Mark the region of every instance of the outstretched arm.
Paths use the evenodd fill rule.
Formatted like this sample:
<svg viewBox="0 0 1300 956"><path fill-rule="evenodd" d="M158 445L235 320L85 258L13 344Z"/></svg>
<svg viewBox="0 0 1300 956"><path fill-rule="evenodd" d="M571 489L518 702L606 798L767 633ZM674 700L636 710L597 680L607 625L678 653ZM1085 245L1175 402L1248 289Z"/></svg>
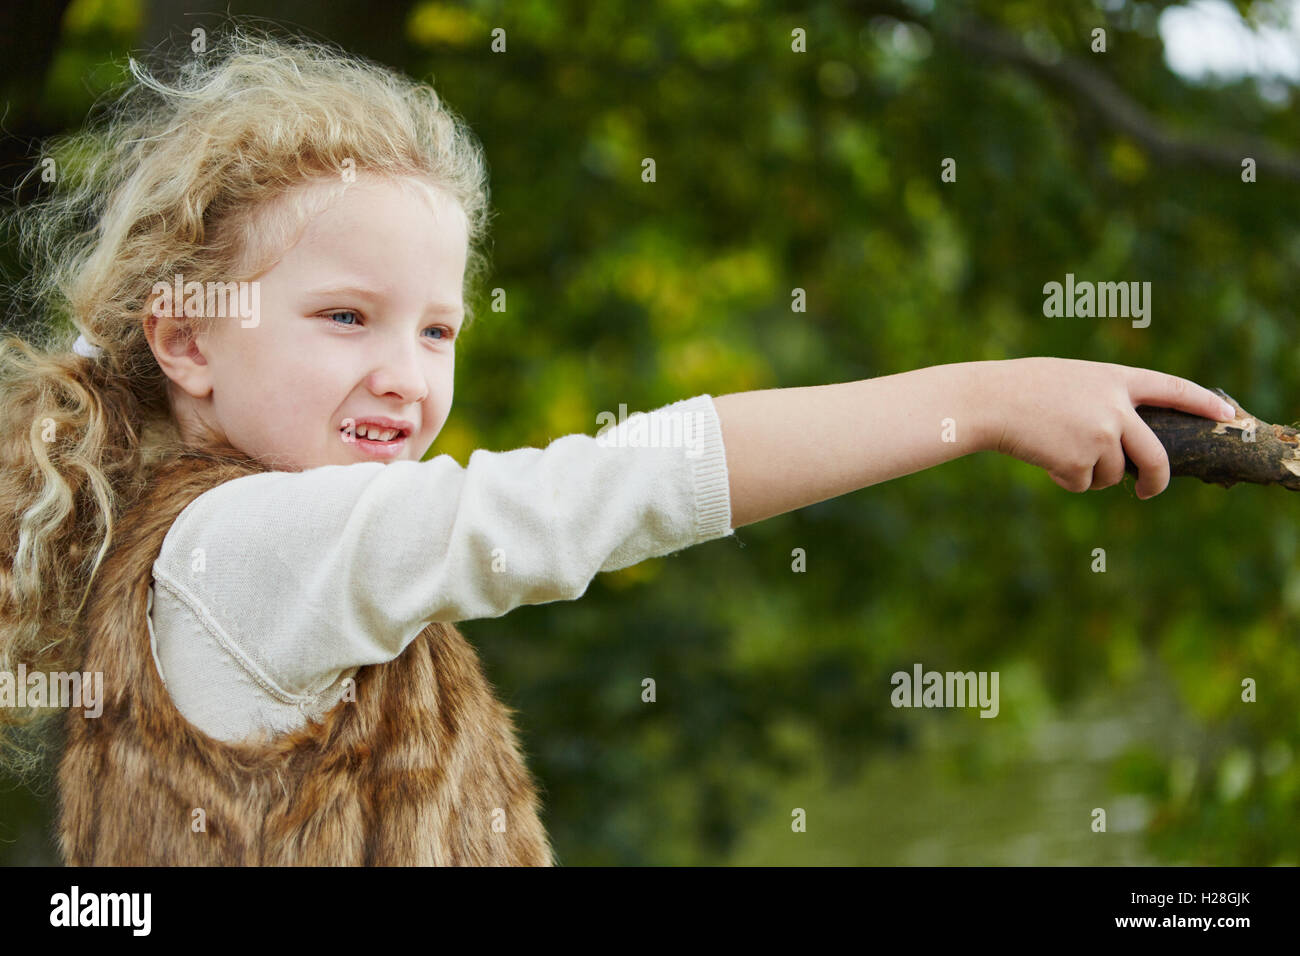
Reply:
<svg viewBox="0 0 1300 956"><path fill-rule="evenodd" d="M722 427L729 477L733 528L741 526L933 466L976 451L996 450L1044 468L1059 486L1077 492L1116 485L1123 477L1125 451L1139 468L1138 495L1142 499L1162 492L1169 482L1169 462L1163 446L1134 409L1140 404L1168 407L1223 421L1235 415L1215 393L1193 382L1160 371L1054 357L944 364L867 380L828 385L734 393L713 398Z"/></svg>

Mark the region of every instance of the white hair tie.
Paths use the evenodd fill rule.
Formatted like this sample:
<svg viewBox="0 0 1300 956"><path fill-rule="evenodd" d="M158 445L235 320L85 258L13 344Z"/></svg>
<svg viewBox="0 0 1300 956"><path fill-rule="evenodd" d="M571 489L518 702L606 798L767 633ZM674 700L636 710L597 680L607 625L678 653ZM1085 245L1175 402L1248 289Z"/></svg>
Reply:
<svg viewBox="0 0 1300 956"><path fill-rule="evenodd" d="M102 348L92 345L83 335L79 334L73 346L73 351L81 356L93 359L98 358L103 352Z"/></svg>

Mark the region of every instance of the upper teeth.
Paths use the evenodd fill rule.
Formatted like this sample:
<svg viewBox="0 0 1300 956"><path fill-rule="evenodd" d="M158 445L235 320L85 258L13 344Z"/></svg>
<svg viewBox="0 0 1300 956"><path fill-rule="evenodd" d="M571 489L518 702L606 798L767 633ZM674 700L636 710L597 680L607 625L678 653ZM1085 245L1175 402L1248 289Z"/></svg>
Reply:
<svg viewBox="0 0 1300 956"><path fill-rule="evenodd" d="M382 429L375 425L360 424L355 427L355 433L357 437L367 437L371 440L387 441L399 433L400 430L394 429Z"/></svg>

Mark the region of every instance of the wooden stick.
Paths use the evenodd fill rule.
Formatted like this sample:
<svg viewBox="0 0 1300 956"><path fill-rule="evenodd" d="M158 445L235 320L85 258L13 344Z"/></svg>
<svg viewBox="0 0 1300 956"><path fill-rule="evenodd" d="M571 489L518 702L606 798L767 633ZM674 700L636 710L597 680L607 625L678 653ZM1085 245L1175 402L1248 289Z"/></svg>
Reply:
<svg viewBox="0 0 1300 956"><path fill-rule="evenodd" d="M1228 487L1241 482L1281 485L1291 490L1300 490L1300 431L1292 427L1264 422L1244 410L1237 401L1220 388L1214 390L1237 410L1237 418L1230 422L1219 422L1173 409L1142 405L1135 409L1157 436L1168 454L1172 477L1187 476ZM1126 472L1136 475L1137 469L1126 454Z"/></svg>

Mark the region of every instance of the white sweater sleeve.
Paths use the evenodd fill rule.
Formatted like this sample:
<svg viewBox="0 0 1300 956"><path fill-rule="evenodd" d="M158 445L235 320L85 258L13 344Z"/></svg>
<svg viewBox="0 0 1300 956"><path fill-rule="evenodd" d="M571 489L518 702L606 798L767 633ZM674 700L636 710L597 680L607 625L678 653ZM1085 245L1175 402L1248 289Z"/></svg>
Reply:
<svg viewBox="0 0 1300 956"><path fill-rule="evenodd" d="M394 659L429 622L498 617L521 605L574 599L582 595L595 575L731 534L729 486L720 425L711 396L702 395L635 416L597 436L573 433L542 448L473 452L465 468L446 454L424 462L368 462L244 476L207 491L185 507L169 531L153 569L155 581L211 635L206 654L217 646L274 695L318 694L347 669ZM177 671L200 681L203 662L186 660L186 648L163 646L160 658L167 661L169 687Z"/></svg>

